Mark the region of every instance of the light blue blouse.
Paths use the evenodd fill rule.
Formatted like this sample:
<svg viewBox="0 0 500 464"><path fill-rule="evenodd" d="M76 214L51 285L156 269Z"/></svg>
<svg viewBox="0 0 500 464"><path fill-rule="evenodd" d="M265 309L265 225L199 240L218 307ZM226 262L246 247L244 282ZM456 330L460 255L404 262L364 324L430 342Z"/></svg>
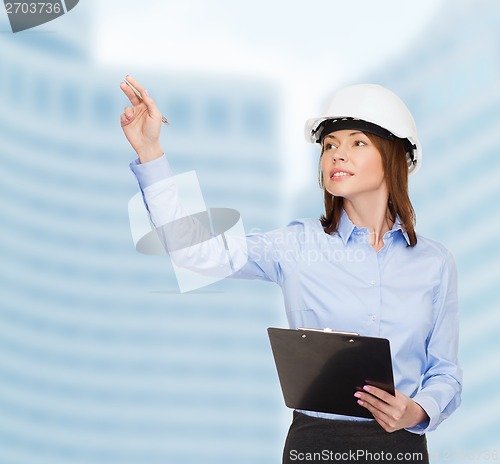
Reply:
<svg viewBox="0 0 500 464"><path fill-rule="evenodd" d="M456 267L451 253L439 243L419 235L417 246L409 247L408 237L397 220L392 229L384 235L384 247L377 252L369 243L369 231L364 228L357 228L344 211L338 232L330 235L326 234L318 219L303 219L292 222L288 226L271 232L246 235L248 261L231 277L268 280L277 283L282 289L287 317L291 328L303 327L357 332L362 335L386 338L390 340L395 385L397 389L417 402L427 412L430 421L407 430L416 433L424 433L433 430L460 405L462 374L457 358L459 323ZM153 202L148 201L148 187L172 175L165 157L145 164L131 163L131 168L137 178L149 211ZM364 420L358 418L303 411L307 414L330 419ZM159 208L158 194L155 190L154 208Z"/></svg>

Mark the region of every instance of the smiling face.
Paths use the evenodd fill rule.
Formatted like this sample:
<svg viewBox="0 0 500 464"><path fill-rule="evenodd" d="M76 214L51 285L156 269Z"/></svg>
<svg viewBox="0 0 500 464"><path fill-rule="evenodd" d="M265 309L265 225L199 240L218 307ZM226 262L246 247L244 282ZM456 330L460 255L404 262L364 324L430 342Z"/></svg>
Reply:
<svg viewBox="0 0 500 464"><path fill-rule="evenodd" d="M332 195L342 197L347 200L352 201L371 199L379 197L381 201L387 202L388 196L382 158L379 151L367 135L360 131L347 129L332 132L323 138L322 147L321 166L324 188Z"/></svg>

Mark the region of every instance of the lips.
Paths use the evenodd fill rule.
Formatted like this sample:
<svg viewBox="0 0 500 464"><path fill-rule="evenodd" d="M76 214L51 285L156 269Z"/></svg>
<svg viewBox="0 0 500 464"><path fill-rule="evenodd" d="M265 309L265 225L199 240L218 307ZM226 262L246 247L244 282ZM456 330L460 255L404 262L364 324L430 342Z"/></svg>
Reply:
<svg viewBox="0 0 500 464"><path fill-rule="evenodd" d="M353 176L354 174L348 171L340 169L333 169L330 173L330 179L340 180L348 178Z"/></svg>

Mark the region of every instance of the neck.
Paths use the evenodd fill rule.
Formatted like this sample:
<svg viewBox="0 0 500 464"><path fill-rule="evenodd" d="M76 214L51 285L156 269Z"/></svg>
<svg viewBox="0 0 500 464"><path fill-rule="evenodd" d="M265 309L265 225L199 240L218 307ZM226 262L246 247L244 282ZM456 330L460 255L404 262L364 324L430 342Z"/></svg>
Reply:
<svg viewBox="0 0 500 464"><path fill-rule="evenodd" d="M361 201L355 201L344 198L344 208L352 223L359 228L367 228L370 234L370 243L377 251L383 247L383 235L391 229L394 223L390 220L387 205L387 197L384 199L364 199Z"/></svg>

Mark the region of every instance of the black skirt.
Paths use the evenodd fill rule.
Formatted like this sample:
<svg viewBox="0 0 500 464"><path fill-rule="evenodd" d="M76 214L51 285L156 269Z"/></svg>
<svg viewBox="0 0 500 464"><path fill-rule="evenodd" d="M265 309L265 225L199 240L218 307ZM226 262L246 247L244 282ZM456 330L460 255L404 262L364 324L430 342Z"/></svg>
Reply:
<svg viewBox="0 0 500 464"><path fill-rule="evenodd" d="M417 435L402 429L389 434L375 421L352 421L332 420L313 417L294 411L294 415L285 444L282 464L297 463L324 462L375 463L393 462L402 463L429 464L426 435Z"/></svg>

